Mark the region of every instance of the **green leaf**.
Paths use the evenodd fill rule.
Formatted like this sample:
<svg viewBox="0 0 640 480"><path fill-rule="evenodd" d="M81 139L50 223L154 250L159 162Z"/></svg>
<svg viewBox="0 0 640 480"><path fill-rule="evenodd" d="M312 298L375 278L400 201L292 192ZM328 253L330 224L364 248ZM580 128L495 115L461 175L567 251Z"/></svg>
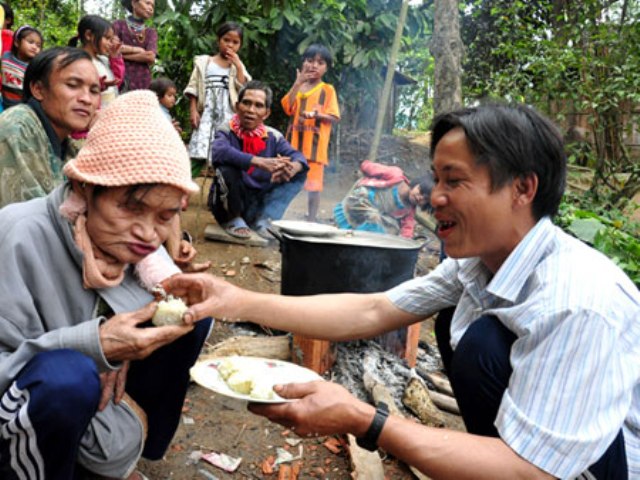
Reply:
<svg viewBox="0 0 640 480"><path fill-rule="evenodd" d="M584 219L576 219L569 225L568 230L579 239L593 245L597 233L606 226L595 218L586 218Z"/></svg>

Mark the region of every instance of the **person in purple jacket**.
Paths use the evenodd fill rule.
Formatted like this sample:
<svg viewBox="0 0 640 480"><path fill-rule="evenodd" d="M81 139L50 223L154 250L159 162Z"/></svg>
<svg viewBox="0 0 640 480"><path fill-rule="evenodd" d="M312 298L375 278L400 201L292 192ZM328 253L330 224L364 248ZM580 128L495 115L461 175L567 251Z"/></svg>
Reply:
<svg viewBox="0 0 640 480"><path fill-rule="evenodd" d="M304 185L308 168L306 158L291 146L280 132L263 124L270 114L273 94L267 85L258 81L250 81L239 91L235 114L226 128L221 128L216 134L212 149L212 160L216 173L208 198L208 205L216 220L228 234L245 240L251 236L251 228L263 238L272 239L268 231L269 221L281 219L289 204Z"/></svg>

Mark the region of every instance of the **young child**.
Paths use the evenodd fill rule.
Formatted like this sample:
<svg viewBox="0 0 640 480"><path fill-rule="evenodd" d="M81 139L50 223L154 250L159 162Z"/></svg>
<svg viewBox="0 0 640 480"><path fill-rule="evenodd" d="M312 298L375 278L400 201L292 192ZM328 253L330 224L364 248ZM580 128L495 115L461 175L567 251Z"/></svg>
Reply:
<svg viewBox="0 0 640 480"><path fill-rule="evenodd" d="M164 114L172 123L175 129L180 133L183 133L180 125L176 120L172 118L170 110L176 105L177 89L175 83L170 79L165 77L161 77L156 79L152 80L149 89L157 95L161 108Z"/></svg>
<svg viewBox="0 0 640 480"><path fill-rule="evenodd" d="M78 25L78 35L69 40L69 46L78 46L79 41L82 47L91 57L94 65L98 71L101 83L101 109L107 106L118 96L118 87L122 82L124 75L124 61L119 53L120 45L119 39L115 35L112 25L108 20L96 15L87 15L82 17Z"/></svg>
<svg viewBox="0 0 640 480"><path fill-rule="evenodd" d="M25 72L30 61L42 50L43 38L40 32L36 29L28 25L24 25L18 29L15 33L11 50L2 56L1 70L2 76L2 94L4 110L21 102L22 98L23 83Z"/></svg>
<svg viewBox="0 0 640 480"><path fill-rule="evenodd" d="M239 89L251 78L237 53L243 44L243 28L235 22L225 22L216 31L218 46L218 53L212 56L206 55L196 56L194 60L194 68L184 93L190 100L190 119L193 130L191 140L189 144L189 154L192 161L192 174L194 178L199 175L204 165L211 166L211 147L216 131L222 126L228 124L234 113Z"/></svg>
<svg viewBox="0 0 640 480"><path fill-rule="evenodd" d="M415 212L416 206L427 210L430 206L430 197L434 184L431 173L410 182L400 168L395 166L389 166L365 160L361 164L360 169L364 176L357 181L341 203L337 204L334 210L334 219L338 228L368 231L399 235L412 239L415 225Z"/></svg>
<svg viewBox="0 0 640 480"><path fill-rule="evenodd" d="M284 112L292 118L288 134L288 139L294 148L302 152L307 159L310 167L305 185L308 195L308 206L307 221L316 222L320 201L320 194L323 189L323 180L324 166L328 164L328 147L332 125L340 120L340 114L337 95L333 86L321 80L332 64L332 55L324 45L312 44L304 52L302 58L302 70L297 70L296 80L281 102Z"/></svg>

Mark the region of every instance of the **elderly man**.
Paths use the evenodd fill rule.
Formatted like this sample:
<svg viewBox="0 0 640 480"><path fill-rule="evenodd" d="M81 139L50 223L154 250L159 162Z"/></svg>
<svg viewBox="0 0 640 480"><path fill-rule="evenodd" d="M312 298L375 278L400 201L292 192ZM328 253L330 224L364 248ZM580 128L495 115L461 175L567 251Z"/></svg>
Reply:
<svg viewBox="0 0 640 480"><path fill-rule="evenodd" d="M70 148L67 139L70 133L77 130L86 130L98 107L100 98L100 86L98 74L88 54L80 49L67 47L45 50L32 60L25 75L23 103L0 114L0 207L8 204L46 195L63 181L62 169L63 161L76 155L75 149Z"/></svg>
<svg viewBox="0 0 640 480"><path fill-rule="evenodd" d="M280 132L263 124L271 113L272 91L268 86L258 81L250 81L239 91L235 114L227 129L222 129L217 132L212 148L212 160L216 170L216 176L209 195L209 206L218 223L232 236L245 239L251 236L250 225L262 238L271 238L267 228L270 221L280 219L291 201L303 186L308 168L306 159L288 143Z"/></svg>
<svg viewBox="0 0 640 480"><path fill-rule="evenodd" d="M415 323L436 312L455 307L450 324L437 328L438 342L468 431L463 433L427 427L389 414L384 404L374 407L353 397L344 388L326 381L275 386L278 395L298 401L276 405L251 405L251 410L302 434L353 433L366 449L381 448L435 478L511 479L516 478L572 478L621 479L640 477L640 293L630 279L607 258L554 226L549 218L556 213L565 186L566 160L559 130L531 108L488 105L438 116L433 125L432 152L435 185L431 197L440 236L448 257L433 272L400 285L384 293L288 297L247 292L211 276L175 277L164 286L174 293L186 295L192 303L191 314L196 319L213 313L217 318L238 318L316 338L339 340L370 337Z"/></svg>

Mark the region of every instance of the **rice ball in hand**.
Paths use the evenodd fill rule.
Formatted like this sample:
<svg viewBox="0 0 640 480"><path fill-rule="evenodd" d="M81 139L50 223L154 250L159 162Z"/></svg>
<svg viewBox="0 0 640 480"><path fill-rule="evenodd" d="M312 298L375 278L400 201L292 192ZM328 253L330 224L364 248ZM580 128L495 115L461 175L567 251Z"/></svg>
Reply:
<svg viewBox="0 0 640 480"><path fill-rule="evenodd" d="M169 295L166 299L159 302L155 313L152 318L152 322L155 326L178 325L183 325L183 316L188 309L188 306L184 303L182 299Z"/></svg>

